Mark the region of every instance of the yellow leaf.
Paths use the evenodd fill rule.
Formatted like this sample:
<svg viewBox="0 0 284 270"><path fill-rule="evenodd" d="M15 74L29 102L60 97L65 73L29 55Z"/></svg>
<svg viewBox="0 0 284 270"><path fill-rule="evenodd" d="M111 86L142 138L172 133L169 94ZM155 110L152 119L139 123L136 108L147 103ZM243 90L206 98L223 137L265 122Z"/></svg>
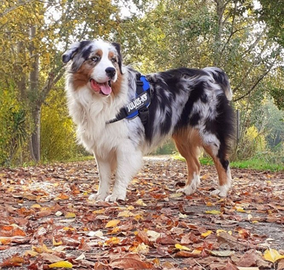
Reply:
<svg viewBox="0 0 284 270"><path fill-rule="evenodd" d="M120 239L116 237L113 237L105 241L105 245L116 245L120 243Z"/></svg>
<svg viewBox="0 0 284 270"><path fill-rule="evenodd" d="M49 265L49 268L72 268L73 266L70 262L66 261L60 261Z"/></svg>
<svg viewBox="0 0 284 270"><path fill-rule="evenodd" d="M106 225L105 228L111 228L117 226L120 222L120 220L113 220L109 221Z"/></svg>
<svg viewBox="0 0 284 270"><path fill-rule="evenodd" d="M245 213L246 211L241 207L236 207L236 211L239 212Z"/></svg>
<svg viewBox="0 0 284 270"><path fill-rule="evenodd" d="M264 259L273 263L274 263L279 260L282 259L284 259L284 255L280 255L278 251L274 249L269 249L265 251L263 255Z"/></svg>
<svg viewBox="0 0 284 270"><path fill-rule="evenodd" d="M129 211L125 210L127 211L123 211L118 214L118 217L130 217L134 215L134 214Z"/></svg>
<svg viewBox="0 0 284 270"><path fill-rule="evenodd" d="M62 241L56 242L56 241L53 236L53 246L57 246L62 245Z"/></svg>
<svg viewBox="0 0 284 270"><path fill-rule="evenodd" d="M94 214L104 214L105 213L105 209L101 209L93 211Z"/></svg>
<svg viewBox="0 0 284 270"><path fill-rule="evenodd" d="M192 254L198 255L201 254L202 251L197 249L194 249L192 252Z"/></svg>
<svg viewBox="0 0 284 270"><path fill-rule="evenodd" d="M71 212L67 212L65 215L65 218L75 218L76 216L76 214Z"/></svg>
<svg viewBox="0 0 284 270"><path fill-rule="evenodd" d="M230 234L228 235L232 235L232 231L227 231L222 229L218 229L216 232L217 236L221 235L219 234L223 232Z"/></svg>
<svg viewBox="0 0 284 270"><path fill-rule="evenodd" d="M221 212L217 210L212 210L208 211L205 211L206 214L210 214L217 215L221 214Z"/></svg>
<svg viewBox="0 0 284 270"><path fill-rule="evenodd" d="M209 230L205 232L200 235L205 238L205 237L209 236L212 232L213 231Z"/></svg>
<svg viewBox="0 0 284 270"><path fill-rule="evenodd" d="M33 208L35 208L40 209L41 207L42 206L38 204L34 204L30 207Z"/></svg>
<svg viewBox="0 0 284 270"><path fill-rule="evenodd" d="M139 199L134 203L141 206L146 206L146 205L143 201L142 199Z"/></svg>
<svg viewBox="0 0 284 270"><path fill-rule="evenodd" d="M120 232L120 228L118 227L117 227L113 228L113 230L108 234L118 234L116 233Z"/></svg>
<svg viewBox="0 0 284 270"><path fill-rule="evenodd" d="M44 243L42 246L32 247L32 250L35 251L39 253L52 253L52 250L47 248L47 247Z"/></svg>
<svg viewBox="0 0 284 270"><path fill-rule="evenodd" d="M29 256L34 257L38 255L38 252L32 250L28 250L26 251L25 251L24 255L27 256Z"/></svg>
<svg viewBox="0 0 284 270"><path fill-rule="evenodd" d="M76 229L72 227L65 227L67 226L63 227L64 232L65 231L70 231L68 230L73 231Z"/></svg>
<svg viewBox="0 0 284 270"><path fill-rule="evenodd" d="M181 250L185 250L189 251L191 250L187 247L179 244L175 244L175 248Z"/></svg>

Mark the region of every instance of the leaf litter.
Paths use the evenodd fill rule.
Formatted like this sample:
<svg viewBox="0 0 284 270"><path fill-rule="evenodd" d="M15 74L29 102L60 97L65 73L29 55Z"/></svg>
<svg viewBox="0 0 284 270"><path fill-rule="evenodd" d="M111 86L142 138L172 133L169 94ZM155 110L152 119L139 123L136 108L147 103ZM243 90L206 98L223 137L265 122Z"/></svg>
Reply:
<svg viewBox="0 0 284 270"><path fill-rule="evenodd" d="M129 186L126 201L115 203L89 201L88 196L98 188L98 174L94 161L77 162L24 168L2 169L0 173L0 269L50 269L54 268L91 269L208 269L220 270L233 269L245 270L266 269L284 269L284 173L261 172L252 170L231 169L234 180L229 196L225 199L209 194L214 189L217 176L213 166L202 166L201 185L196 193L189 196L177 193L179 186L184 185L186 177L186 167L184 162L171 159L157 158L145 159L144 168L133 180Z"/></svg>

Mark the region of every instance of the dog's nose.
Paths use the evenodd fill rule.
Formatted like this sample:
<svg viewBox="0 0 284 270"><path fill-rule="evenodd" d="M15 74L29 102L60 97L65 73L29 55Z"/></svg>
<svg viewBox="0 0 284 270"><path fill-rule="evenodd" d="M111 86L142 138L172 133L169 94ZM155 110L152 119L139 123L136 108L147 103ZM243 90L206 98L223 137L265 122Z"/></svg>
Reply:
<svg viewBox="0 0 284 270"><path fill-rule="evenodd" d="M111 67L108 67L108 69L107 67L105 71L106 73L109 78L113 78L114 77L116 72L115 68Z"/></svg>

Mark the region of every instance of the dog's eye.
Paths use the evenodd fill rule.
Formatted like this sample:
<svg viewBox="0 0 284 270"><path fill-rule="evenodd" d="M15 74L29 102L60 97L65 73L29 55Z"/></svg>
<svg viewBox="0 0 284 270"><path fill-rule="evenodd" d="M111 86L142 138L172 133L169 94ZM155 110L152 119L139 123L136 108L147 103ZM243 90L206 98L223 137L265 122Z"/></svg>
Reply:
<svg viewBox="0 0 284 270"><path fill-rule="evenodd" d="M100 57L98 56L94 56L90 58L90 60L96 63L100 60Z"/></svg>
<svg viewBox="0 0 284 270"><path fill-rule="evenodd" d="M117 59L115 58L111 58L111 62L113 63L117 63Z"/></svg>

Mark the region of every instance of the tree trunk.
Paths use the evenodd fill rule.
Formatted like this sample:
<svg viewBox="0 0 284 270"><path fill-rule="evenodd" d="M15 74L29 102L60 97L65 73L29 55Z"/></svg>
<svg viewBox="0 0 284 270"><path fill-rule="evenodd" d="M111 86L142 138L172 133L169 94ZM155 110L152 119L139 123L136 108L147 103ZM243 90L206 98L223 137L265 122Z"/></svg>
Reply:
<svg viewBox="0 0 284 270"><path fill-rule="evenodd" d="M220 62L220 53L222 41L223 25L223 20L224 10L226 5L224 2L224 0L215 0L216 4L216 13L218 20L217 31L215 35L214 57L213 61L214 61L213 65L215 66L219 66Z"/></svg>
<svg viewBox="0 0 284 270"><path fill-rule="evenodd" d="M41 108L40 106L36 106L32 113L32 117L34 125L34 127L33 131L31 135L30 142L30 149L31 155L34 161L39 162L40 160L40 126L41 112Z"/></svg>
<svg viewBox="0 0 284 270"><path fill-rule="evenodd" d="M41 108L41 104L39 104L40 97L39 84L39 56L35 52L34 42L33 40L36 34L36 26L32 26L30 30L31 45L30 48L30 55L33 60L32 63L32 69L30 73L30 104L33 127L30 142L30 149L31 155L35 162L39 162L40 158L40 130Z"/></svg>

